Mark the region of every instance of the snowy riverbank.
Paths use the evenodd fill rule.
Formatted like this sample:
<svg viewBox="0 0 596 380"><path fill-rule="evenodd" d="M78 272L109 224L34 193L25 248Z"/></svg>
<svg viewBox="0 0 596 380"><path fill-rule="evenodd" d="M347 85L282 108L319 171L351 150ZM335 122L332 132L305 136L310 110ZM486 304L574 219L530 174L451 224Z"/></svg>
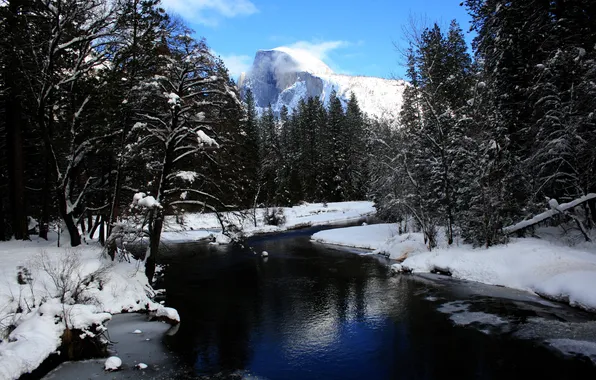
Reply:
<svg viewBox="0 0 596 380"><path fill-rule="evenodd" d="M113 262L102 257L100 246L96 243L84 244L76 248L58 247L56 239L48 241L34 239L30 241L12 241L0 243L0 320L1 337L0 348L0 379L14 379L37 368L42 362L59 349L63 340L72 332L77 333L75 339L93 339L104 332L112 314L124 312L151 311L157 315L179 320L177 312L152 301L153 292L139 262Z"/></svg>
<svg viewBox="0 0 596 380"><path fill-rule="evenodd" d="M251 236L259 234L276 233L301 228L346 223L360 220L368 216L373 216L376 212L372 202L362 201L355 202L321 203L304 204L292 207L279 207L283 211L280 215L284 220L278 225L267 225L265 217L268 210L261 207L255 211L248 210L242 214L237 213L224 213L220 215L226 224L232 224L246 236ZM221 226L220 221L214 213L189 213L177 219L173 216L166 217L165 232L161 235L164 242L177 242L196 241L214 238L216 242L225 243L229 241L226 237L221 235Z"/></svg>
<svg viewBox="0 0 596 380"><path fill-rule="evenodd" d="M449 247L442 246L430 252L425 247L422 235L418 233L397 234L397 226L389 223L369 226L353 227L323 231L311 236L314 242L370 249L372 253L387 255L392 259L405 259L402 263L393 265L394 270L421 273L437 271L450 274L456 278L528 291L550 299L564 302L576 307L596 312L596 245L589 243L578 244L572 247L559 236L550 229L542 238L526 238L512 239L509 244L492 247L488 249L461 245Z"/></svg>

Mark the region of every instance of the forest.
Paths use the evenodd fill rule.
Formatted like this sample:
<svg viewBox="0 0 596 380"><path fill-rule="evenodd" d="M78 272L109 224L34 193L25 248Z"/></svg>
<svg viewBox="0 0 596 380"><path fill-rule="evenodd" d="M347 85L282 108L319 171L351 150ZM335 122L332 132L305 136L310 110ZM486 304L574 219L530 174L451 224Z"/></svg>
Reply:
<svg viewBox="0 0 596 380"><path fill-rule="evenodd" d="M102 244L109 240L120 221L142 213L153 250L157 248L165 214L246 209L258 206L273 207L315 201L374 200L380 217L389 221L411 221L410 226L423 232L429 248L433 249L441 226L450 245L456 235L479 247L506 242L508 226L542 212L550 200L569 202L596 191L596 4L588 0L505 2L494 0L468 0L464 3L473 19L471 28L476 34L470 53L461 27L454 21L446 28L436 24L412 35L407 53L407 87L399 120L375 120L362 113L354 96L345 105L334 93L326 105L316 98L302 100L294 112L257 111L250 90L241 95L222 60L180 18L168 15L157 0L80 1L72 0L11 0L1 7L0 56L2 71L0 86L0 239L27 239L32 233L46 239L49 230L67 231L72 246L78 246L88 232L97 233ZM572 220L583 232L596 224L596 200L587 198L574 212L565 212L561 220Z"/></svg>

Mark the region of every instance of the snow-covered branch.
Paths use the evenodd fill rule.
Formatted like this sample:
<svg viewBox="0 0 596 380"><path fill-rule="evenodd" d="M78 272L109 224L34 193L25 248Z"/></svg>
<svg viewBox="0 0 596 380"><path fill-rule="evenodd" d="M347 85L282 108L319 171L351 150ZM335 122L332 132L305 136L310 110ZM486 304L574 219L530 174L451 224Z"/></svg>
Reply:
<svg viewBox="0 0 596 380"><path fill-rule="evenodd" d="M560 214L568 210L576 207L581 204L593 199L596 199L596 193L590 193L575 200L571 202L560 204L556 203L556 201L552 200L548 203L552 208L532 218L507 227L503 228L504 233L509 234L528 227L539 223L558 214Z"/></svg>

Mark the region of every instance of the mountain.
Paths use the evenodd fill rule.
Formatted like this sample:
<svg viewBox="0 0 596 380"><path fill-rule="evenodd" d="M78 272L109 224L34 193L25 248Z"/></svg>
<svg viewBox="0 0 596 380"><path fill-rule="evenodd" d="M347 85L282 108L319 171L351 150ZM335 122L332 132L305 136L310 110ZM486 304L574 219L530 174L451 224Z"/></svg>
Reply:
<svg viewBox="0 0 596 380"><path fill-rule="evenodd" d="M254 61L250 71L241 75L238 82L242 95L249 87L254 95L257 107L263 109L271 105L274 111L278 114L284 104L291 111L295 109L300 99L312 97L317 97L327 104L333 89L345 105L353 92L356 96L362 111L373 117L387 119L397 117L401 108L403 91L406 83L400 80L392 80L374 77L355 76L335 74L332 69L323 62L306 51L284 47L280 47L269 50L260 50L256 53Z"/></svg>

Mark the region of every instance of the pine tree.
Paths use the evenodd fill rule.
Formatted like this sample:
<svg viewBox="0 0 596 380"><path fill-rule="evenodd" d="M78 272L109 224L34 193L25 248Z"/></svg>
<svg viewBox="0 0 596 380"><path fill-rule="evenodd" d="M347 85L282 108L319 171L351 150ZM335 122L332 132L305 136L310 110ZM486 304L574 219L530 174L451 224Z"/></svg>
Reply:
<svg viewBox="0 0 596 380"><path fill-rule="evenodd" d="M330 96L328 110L328 124L326 128L327 133L326 135L327 141L324 158L324 168L322 173L329 185L326 187L325 191L329 196L331 201L338 202L347 198L346 194L348 181L348 156L350 152L346 148L345 143L349 141L348 136L344 136L346 128L346 119L341 101L337 96L335 90Z"/></svg>
<svg viewBox="0 0 596 380"><path fill-rule="evenodd" d="M277 120L270 105L261 117L259 124L260 136L260 156L261 160L260 171L260 180L263 186L262 199L268 207L272 204L275 198L277 170L279 162L279 148L277 126Z"/></svg>
<svg viewBox="0 0 596 380"><path fill-rule="evenodd" d="M247 183L247 195L249 196L248 205L252 206L255 201L254 199L257 195L259 178L259 170L261 161L260 154L260 140L258 124L258 117L253 93L249 88L244 95L245 115L244 124L243 128L246 134L242 146L243 146Z"/></svg>
<svg viewBox="0 0 596 380"><path fill-rule="evenodd" d="M364 116L360 109L356 95L352 93L348 102L345 117L345 124L343 129L342 138L343 148L346 152L346 162L345 166L346 172L345 197L350 200L362 199L364 195L363 188L364 177L362 171L364 164L362 160L363 156L363 148L365 141L364 129L365 125L365 121Z"/></svg>
<svg viewBox="0 0 596 380"><path fill-rule="evenodd" d="M281 206L288 206L292 205L291 188L291 183L290 179L292 174L292 168L294 164L292 157L293 150L291 138L292 132L292 125L290 116L287 108L284 104L280 110L279 123L279 161L277 167L275 198L275 204Z"/></svg>
<svg viewBox="0 0 596 380"><path fill-rule="evenodd" d="M593 190L593 149L588 148L588 141L594 141L591 133L587 132L594 123L592 114L585 105L594 101L594 93L585 86L593 75L593 69L585 63L590 61L596 39L595 29L587 16L596 10L592 1L561 1L545 2L539 1L517 2L471 0L466 2L473 17L473 28L478 34L474 43L477 53L483 64L483 78L492 109L486 113L492 117L490 137L499 149L500 168L496 174L502 187L502 202L497 202L501 223L508 224L539 211L545 198L573 199ZM596 205L592 203L592 215L596 215Z"/></svg>

